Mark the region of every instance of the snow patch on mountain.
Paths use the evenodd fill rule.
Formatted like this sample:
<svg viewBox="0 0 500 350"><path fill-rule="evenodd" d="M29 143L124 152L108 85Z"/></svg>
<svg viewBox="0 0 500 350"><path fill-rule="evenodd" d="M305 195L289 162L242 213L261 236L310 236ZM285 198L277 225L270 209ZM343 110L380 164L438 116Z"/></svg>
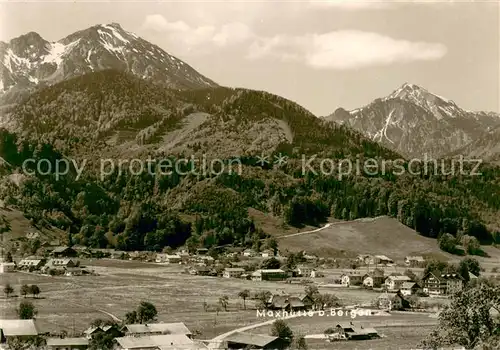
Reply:
<svg viewBox="0 0 500 350"><path fill-rule="evenodd" d="M134 34L124 30L118 23L97 25L74 33L56 42L49 42L45 40L36 33L31 32L13 39L8 43L2 43L2 53L0 57L0 61L5 67L4 73L0 78L0 95L15 86L19 87L16 91L34 88L42 82L50 84L89 72L107 69L116 69L129 72L145 79L149 79L172 88L180 89L213 87L218 85L200 74L191 67L155 45L150 43Z"/></svg>
<svg viewBox="0 0 500 350"><path fill-rule="evenodd" d="M4 57L3 62L5 66L9 71L11 73L15 72L14 71L14 67L22 67L26 69L27 69L31 68L31 64L29 60L25 58L17 56L13 51L13 50L9 48L9 49L6 50L6 53Z"/></svg>
<svg viewBox="0 0 500 350"><path fill-rule="evenodd" d="M79 43L80 39L78 39L66 45L59 42L55 42L50 44L49 53L43 58L42 63L55 63L59 67L63 60L63 56L67 54Z"/></svg>
<svg viewBox="0 0 500 350"><path fill-rule="evenodd" d="M107 25L102 25L102 27L107 29L111 30L113 34L112 36L116 37L117 38L121 41L125 43L130 43L130 41L124 38L113 26Z"/></svg>
<svg viewBox="0 0 500 350"><path fill-rule="evenodd" d="M500 117L497 113L479 112L470 112L459 107L451 100L432 93L425 89L414 84L405 83L386 97L376 99L366 106L349 111L339 108L327 118L340 124L344 124L357 130L373 140L381 143L405 156L412 157L419 157L424 154L437 157L446 155L456 149L460 148L474 140L482 138L484 134L495 128L500 127Z"/></svg>

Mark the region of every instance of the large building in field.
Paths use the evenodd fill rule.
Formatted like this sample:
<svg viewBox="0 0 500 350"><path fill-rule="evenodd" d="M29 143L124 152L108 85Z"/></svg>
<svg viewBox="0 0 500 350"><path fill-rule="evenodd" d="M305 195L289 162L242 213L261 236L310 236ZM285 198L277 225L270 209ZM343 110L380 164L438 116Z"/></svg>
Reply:
<svg viewBox="0 0 500 350"><path fill-rule="evenodd" d="M0 330L2 342L8 341L10 337L11 338L26 339L30 338L39 334L37 328L33 319L24 320L20 319L0 319Z"/></svg>
<svg viewBox="0 0 500 350"><path fill-rule="evenodd" d="M237 278L241 277L241 275L245 273L245 270L242 268L225 268L225 270L223 272L223 277L226 278Z"/></svg>
<svg viewBox="0 0 500 350"><path fill-rule="evenodd" d="M223 339L226 344L227 345L222 348L227 349L281 349L286 347L283 341L279 337L266 335L257 334L242 332L236 332Z"/></svg>
<svg viewBox="0 0 500 350"><path fill-rule="evenodd" d="M257 270L253 272L251 276L252 280L257 281L280 281L288 279L288 275L284 270L280 269L260 269L262 270Z"/></svg>
<svg viewBox="0 0 500 350"><path fill-rule="evenodd" d="M460 275L456 274L442 274L430 272L424 276L422 280L423 286L423 291L430 295L451 295L459 291L463 288L463 279Z"/></svg>
<svg viewBox="0 0 500 350"><path fill-rule="evenodd" d="M122 332L127 336L160 335L168 334L171 335L184 335L189 338L193 337L191 331L187 328L185 324L181 322L174 323L161 323L139 324L130 324L126 325L122 328Z"/></svg>
<svg viewBox="0 0 500 350"><path fill-rule="evenodd" d="M49 350L87 350L89 347L89 339L84 337L78 338L67 337L65 338L49 338L46 340L47 348Z"/></svg>

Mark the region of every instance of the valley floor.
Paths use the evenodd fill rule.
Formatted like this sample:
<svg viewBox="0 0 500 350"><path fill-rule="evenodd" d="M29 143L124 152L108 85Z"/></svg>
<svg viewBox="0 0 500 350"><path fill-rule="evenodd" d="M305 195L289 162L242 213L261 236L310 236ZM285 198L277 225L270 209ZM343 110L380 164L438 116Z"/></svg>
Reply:
<svg viewBox="0 0 500 350"><path fill-rule="evenodd" d="M243 307L243 301L236 296L242 289L249 289L252 294L260 290L267 290L273 293L286 292L292 294L304 293L304 285L266 282L255 282L247 280L194 276L183 273L183 267L178 265L170 266L138 262L103 259L83 262L99 276L61 277L54 277L25 273L11 273L2 275L2 282L11 284L17 292L22 284L37 284L42 291L40 298L28 298L38 309L37 323L39 331L55 333L64 330L70 334L78 334L85 330L94 319L122 319L127 311L131 311L142 301L150 301L158 308L159 322L183 322L196 334L198 339L211 339L220 334L248 325L264 322L269 319L257 315L253 300L246 300L247 311ZM390 316L372 316L358 317L353 321L366 323L374 327L383 327L380 331L388 337L370 342L369 348L375 348L370 344L390 344L401 341L401 336L397 336L397 326L409 333L415 332L415 342L437 320L426 314L394 314ZM312 334L319 333L341 321L350 321L350 318L342 319L338 317L312 317L306 316L288 320L293 331L302 334ZM374 300L379 293L362 289L344 288L325 288L320 286L320 292L332 293L339 297L344 305L368 303ZM0 314L2 318L14 318L16 307L23 297L0 298ZM219 298L224 295L229 297L228 311L215 311ZM269 333L269 325L250 330L257 333ZM322 341L321 345L332 349L339 345ZM313 347L318 340L309 340ZM361 349L365 346L364 342L358 343ZM208 312L204 308L204 303L208 303ZM355 346L344 342L342 345Z"/></svg>

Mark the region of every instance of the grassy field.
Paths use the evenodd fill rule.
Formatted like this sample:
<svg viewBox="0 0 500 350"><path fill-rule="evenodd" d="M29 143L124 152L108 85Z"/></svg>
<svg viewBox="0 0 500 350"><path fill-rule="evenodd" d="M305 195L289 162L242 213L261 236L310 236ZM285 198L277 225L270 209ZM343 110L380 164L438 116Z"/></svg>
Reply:
<svg viewBox="0 0 500 350"><path fill-rule="evenodd" d="M293 318L286 321L293 331L298 334L323 334L326 329L336 326L337 323L345 322L349 322L366 327L373 327L377 329L380 327L393 327L410 326L410 325L431 327L436 324L437 319L432 317L427 313L417 313L395 312L382 316L357 316L353 318L347 315L340 316L336 315L330 315L329 310L326 310L324 316L315 315L311 317L307 316L303 318ZM269 333L271 326L263 326L253 330L254 333Z"/></svg>
<svg viewBox="0 0 500 350"><path fill-rule="evenodd" d="M292 251L304 250L315 253L321 256L336 257L356 256L358 254L381 254L386 255L401 264L406 256L411 255L420 255L439 260L453 262L457 262L464 257L449 254L442 251L438 248L437 240L419 235L416 231L402 224L394 218L383 216L376 218L368 218L351 221L340 221L332 222L331 226L318 232L287 237L288 233L276 235L280 249ZM481 265L489 271L496 266L500 266L500 249L490 246L483 246L483 249L490 257L473 257L480 261Z"/></svg>
<svg viewBox="0 0 500 350"><path fill-rule="evenodd" d="M41 332L58 332L62 330L77 335L87 328L91 321L98 318L111 319L110 314L120 319L142 301L150 301L158 308L160 322L183 322L196 334L198 339L208 339L236 328L270 320L257 314L253 300L246 300L247 311L243 309L243 301L236 296L242 289L250 289L252 296L256 291L267 290L273 293L285 293L298 294L304 292L304 285L266 282L254 282L245 280L195 276L184 274L182 265L164 265L127 261L103 259L83 262L88 268L96 272L98 276L64 277L52 277L26 273L2 274L2 284L10 283L18 295L21 284L37 284L42 291L39 299L28 298L38 309L37 324ZM417 345L437 321L427 314L393 313L389 316L360 316L355 318L335 316L309 316L286 320L296 334L322 334L324 330L341 321L362 323L374 327L386 337L377 340L335 343L328 343L322 340L308 339L309 348L318 349L383 349ZM346 305L368 303L376 299L379 294L369 290L353 288L330 288L320 287L320 292L335 294ZM0 318L15 318L15 309L23 297L16 296L8 299L0 297ZM223 294L229 297L228 311L214 311L219 299ZM250 332L268 334L270 326L262 326ZM209 304L209 311L204 311L204 303Z"/></svg>
<svg viewBox="0 0 500 350"><path fill-rule="evenodd" d="M352 322L357 325L361 325L365 327L372 327L376 329L381 337L380 339L356 341L328 342L322 339L307 339L307 343L310 349L409 349L416 346L431 332L438 319L429 317L429 314L421 313L400 313L394 312L387 316L360 316L353 318L349 316L331 316L327 310L325 315L290 319L286 321L294 333L298 335L322 335L326 329L335 327L337 323L344 322ZM271 326L264 326L251 330L254 333L266 334L270 332Z"/></svg>
<svg viewBox="0 0 500 350"><path fill-rule="evenodd" d="M0 246L7 248L9 250L12 244L12 241L21 240L25 239L26 232L34 230L29 220L25 218L22 212L14 209L0 208L0 215L5 216L11 227L11 230L2 234L1 239ZM49 229L43 228L39 230L42 243L45 240L49 241L58 239L59 240L64 240L66 236L65 232L56 228Z"/></svg>
<svg viewBox="0 0 500 350"><path fill-rule="evenodd" d="M319 253L333 249L341 251L349 251L358 254L383 254L400 261L407 255L420 255L424 254L441 255L446 258L447 254L440 251L436 240L422 236L412 229L402 224L395 219L387 217L380 217L355 220L355 221L333 223L330 227L316 233L279 238L280 248L295 250L299 248Z"/></svg>
<svg viewBox="0 0 500 350"><path fill-rule="evenodd" d="M243 310L243 301L236 296L242 289L249 289L252 295L259 290L267 290L273 293L285 292L295 294L303 293L305 285L267 282L254 282L245 280L195 276L183 273L183 267L178 265L169 266L136 262L104 259L85 262L81 262L96 272L99 276L61 277L54 277L25 273L2 274L2 284L10 283L18 294L21 284L37 284L42 292L39 299L29 298L35 305L38 310L37 324L42 332L55 332L63 329L71 333L84 331L94 318L111 318L105 313L110 313L120 319L124 317L125 313L132 310L142 301L150 301L158 308L160 322L185 322L191 330L200 332L200 338L209 338L237 327L260 322L251 299L246 302L248 310ZM361 303L376 299L377 293L363 290L334 289L319 288L321 292L331 292L338 296L345 304ZM22 297L1 298L0 302L0 317L15 318L15 310ZM219 298L226 294L229 298L228 311L215 312ZM204 303L208 303L209 311L205 312Z"/></svg>
<svg viewBox="0 0 500 350"><path fill-rule="evenodd" d="M325 340L315 339L307 339L307 344L310 349L321 350L325 349L360 350L374 349L381 350L401 350L416 349L419 344L432 330L432 326L421 326L417 327L413 326L397 326L393 327L380 327L376 329L383 335L383 338L370 340L358 341L326 342Z"/></svg>

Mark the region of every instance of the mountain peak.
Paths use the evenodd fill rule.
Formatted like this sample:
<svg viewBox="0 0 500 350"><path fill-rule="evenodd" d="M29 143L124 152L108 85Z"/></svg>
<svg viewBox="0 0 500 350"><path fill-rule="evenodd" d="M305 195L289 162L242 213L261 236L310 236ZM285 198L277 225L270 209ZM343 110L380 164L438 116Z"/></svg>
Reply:
<svg viewBox="0 0 500 350"><path fill-rule="evenodd" d="M8 43L0 44L0 60L6 68L6 74L0 76L0 95L15 86L24 89L36 86L42 82L50 84L73 77L100 70L114 69L126 72L144 79L151 80L167 87L180 89L191 88L203 88L217 86L214 82L203 76L187 64L155 45L126 30L119 23L114 22L107 24L97 24L91 27L75 32L56 42L48 42L34 32L30 32L12 40Z"/></svg>
<svg viewBox="0 0 500 350"><path fill-rule="evenodd" d="M415 84L405 82L402 86L394 91L389 95L382 100L386 101L392 99L399 99L419 105L419 106L428 108L429 106L437 104L454 104L454 102L448 99L438 95L434 94L423 88Z"/></svg>
<svg viewBox="0 0 500 350"><path fill-rule="evenodd" d="M109 26L114 27L114 28L123 30L123 29L119 23L113 22L112 23L106 24L102 24L100 25L104 27Z"/></svg>

